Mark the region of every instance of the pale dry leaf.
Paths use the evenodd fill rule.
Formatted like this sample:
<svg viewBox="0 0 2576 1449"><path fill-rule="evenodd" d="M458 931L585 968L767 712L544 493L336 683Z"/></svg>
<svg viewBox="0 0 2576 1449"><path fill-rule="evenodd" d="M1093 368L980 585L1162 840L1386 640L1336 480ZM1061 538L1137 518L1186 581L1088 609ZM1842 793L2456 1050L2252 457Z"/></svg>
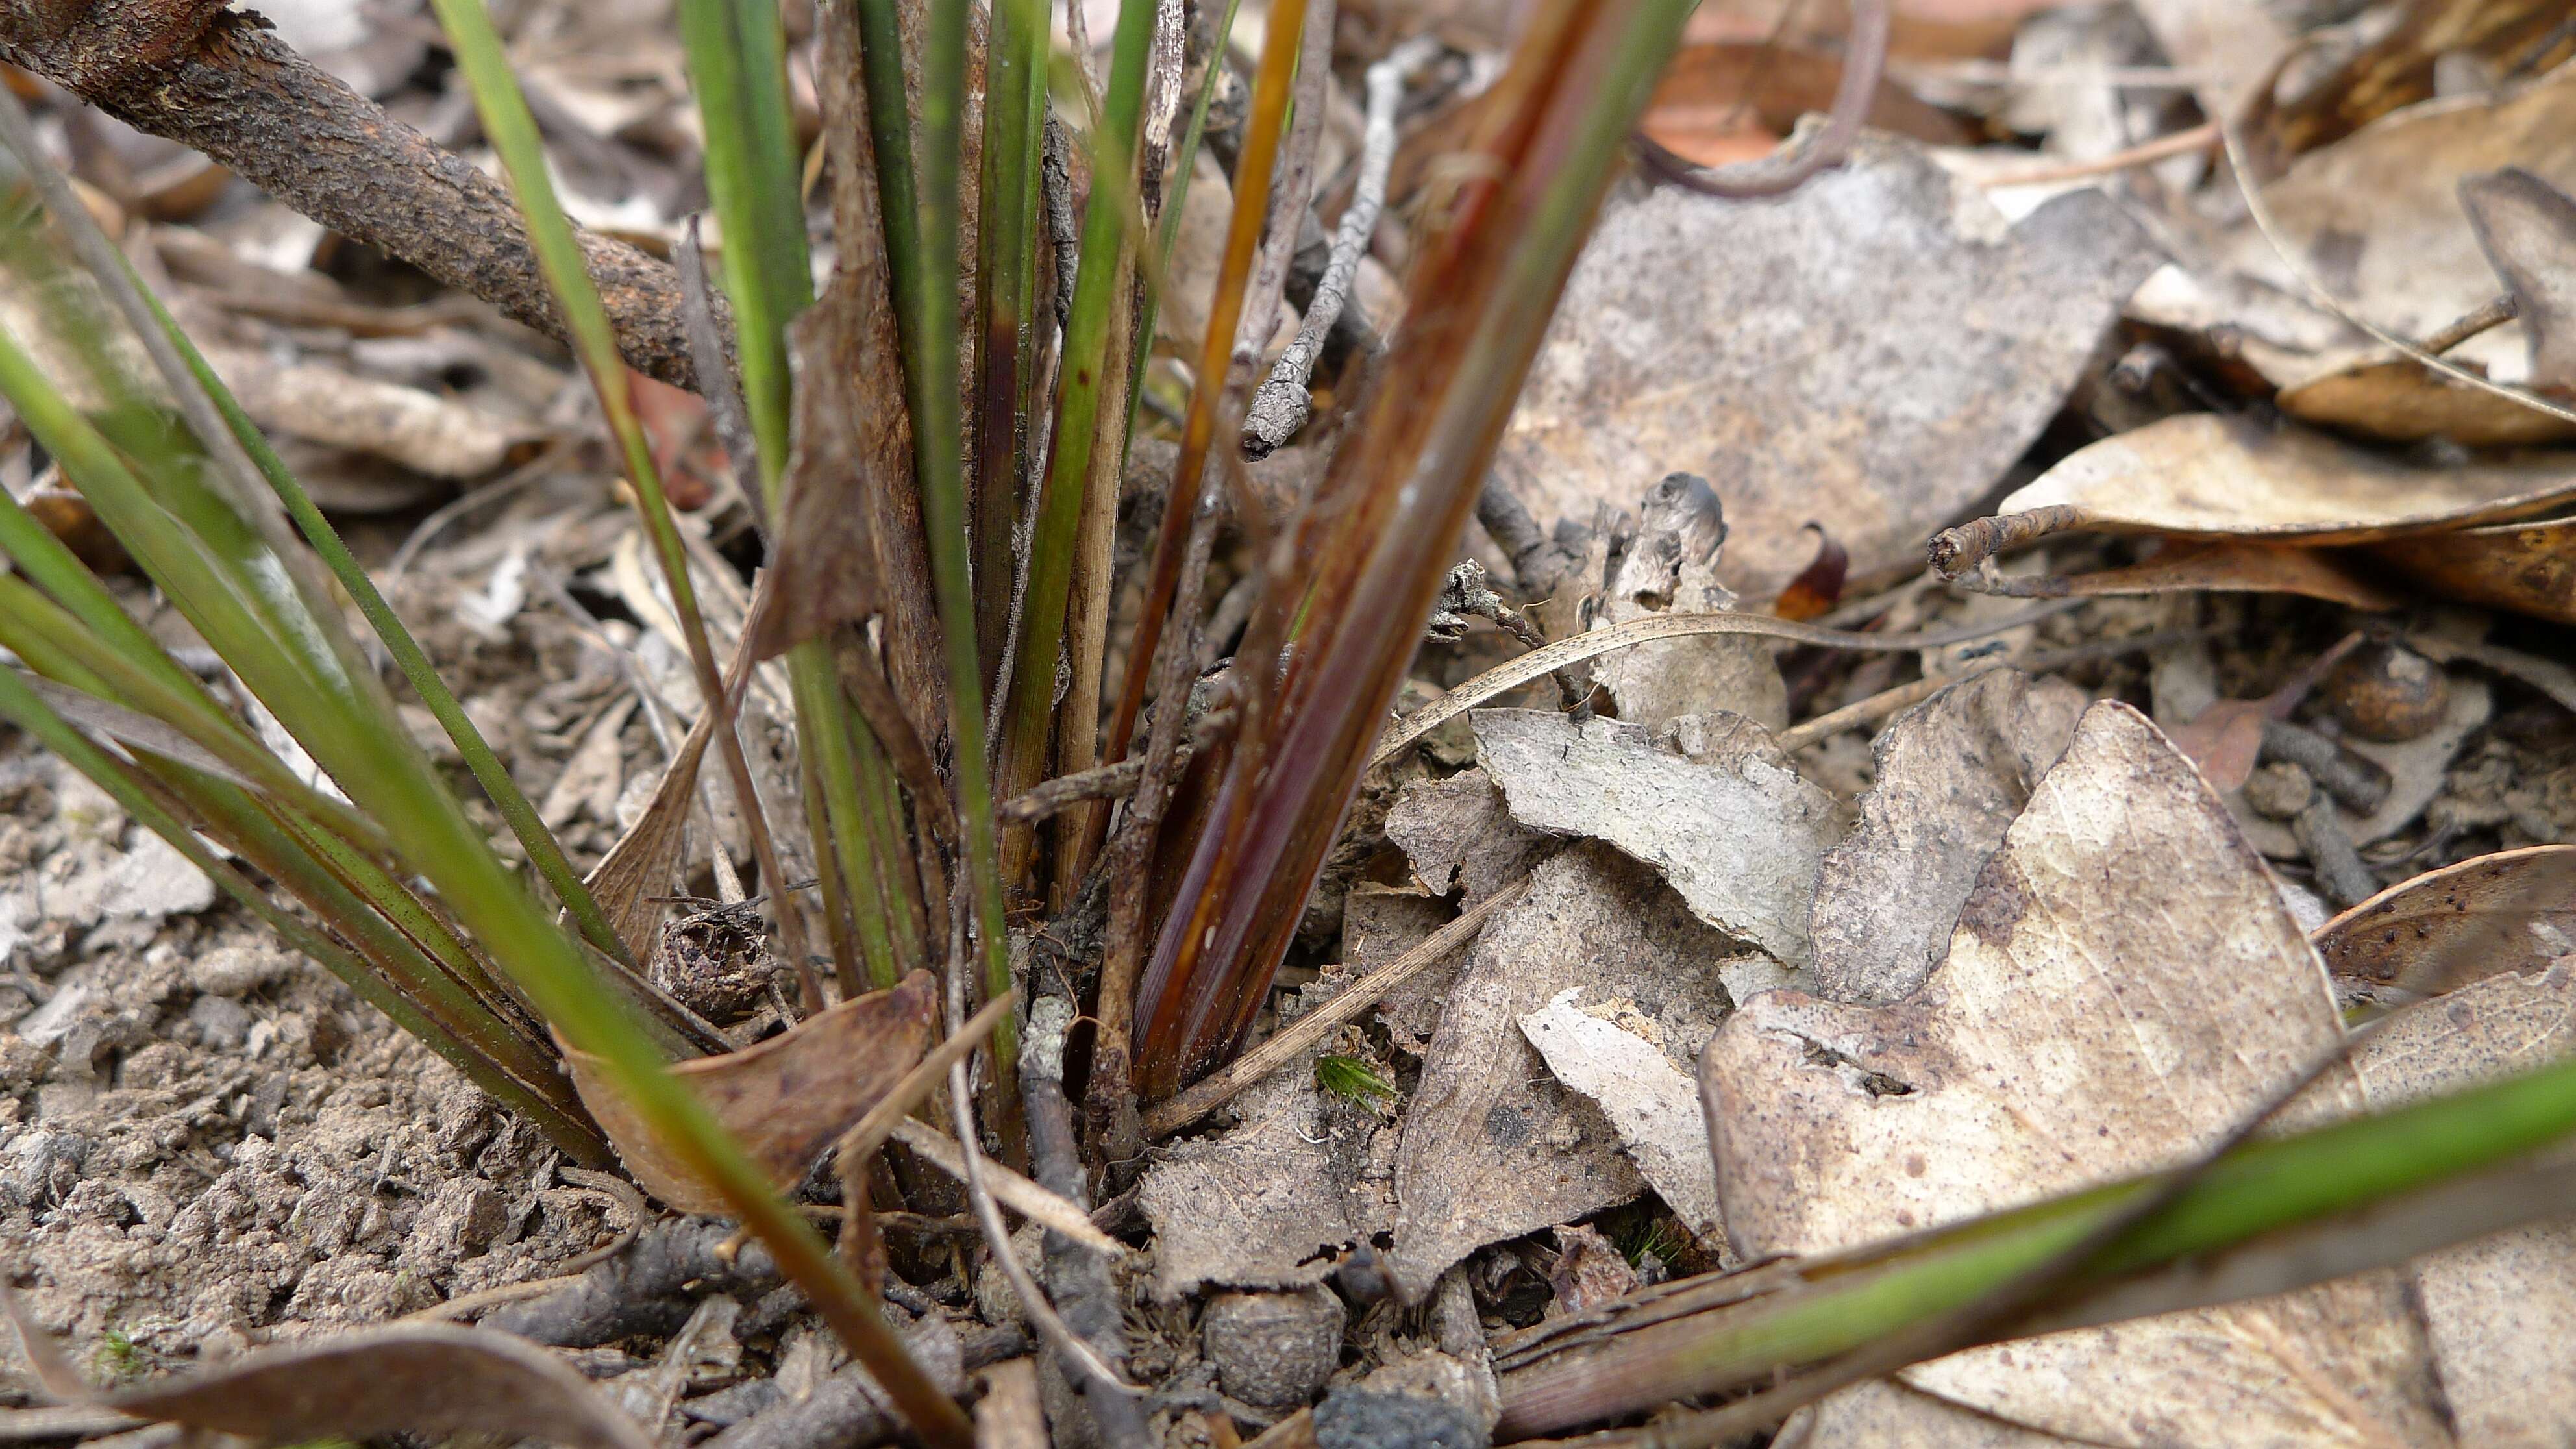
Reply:
<svg viewBox="0 0 2576 1449"><path fill-rule="evenodd" d="M916 970L894 988L853 998L741 1051L674 1064L668 1070L691 1087L775 1188L791 1189L834 1142L926 1052L936 1017L939 991L929 972ZM595 1057L567 1047L563 1053L574 1086L637 1183L672 1208L687 1212L730 1214L730 1203L671 1150L613 1083Z"/></svg>
<svg viewBox="0 0 2576 1449"><path fill-rule="evenodd" d="M1503 909L1483 930L1467 966L1445 999L1417 1089L1405 1112L1395 1163L1396 1220L1389 1269L1408 1301L1427 1293L1442 1271L1480 1246L1583 1217L1636 1195L1643 1183L1597 1108L1557 1083L1521 1032L1519 1021L1574 988L1578 1008L1624 1006L1652 1025L1663 1049L1685 1062L1712 1030L1726 1003L1720 964L1737 955L1648 870L1600 843L1572 846L1536 868L1528 894Z"/></svg>
<svg viewBox="0 0 2576 1449"><path fill-rule="evenodd" d="M1461 905L1471 905L1518 878L1545 848L1550 837L1513 819L1501 790L1482 768L1472 768L1449 777L1419 781L1406 785L1385 817L1387 839L1406 854L1419 887L1438 897L1461 891Z"/></svg>
<svg viewBox="0 0 2576 1449"><path fill-rule="evenodd" d="M2336 143L2302 155L2261 193L2283 241L2307 276L2359 315L2400 337L2423 338L2495 297L2502 290L2457 192L2460 181L2475 174L2518 166L2561 190L2576 186L2576 150L2564 142L2576 129L2576 73L2562 66L2515 91L2424 102L2380 118ZM2245 224L2219 245L2216 263L2272 290L2291 307L2310 309L2307 287L2256 228ZM2300 363L2294 354L2268 359L2250 348L2246 357L2280 384L2299 382L2377 351L2376 345L2345 327L2338 348ZM2507 326L2472 340L2450 356L2482 364L2498 381L2521 381L2528 363L2519 329Z"/></svg>
<svg viewBox="0 0 2576 1449"><path fill-rule="evenodd" d="M2006 518L2044 508L2067 507L2077 511L2067 527L2122 532L2306 543L2368 542L2407 532L2523 518L2576 499L2576 463L2569 454L2543 451L2482 455L2472 460L2427 467L2296 426L2275 427L2211 412L2179 415L2088 444L2004 499L1998 513Z"/></svg>
<svg viewBox="0 0 2576 1449"><path fill-rule="evenodd" d="M2158 260L2142 231L2099 191L2059 197L2016 226L1909 143L1865 136L1849 165L1823 173L1785 198L1746 205L1667 187L1607 212L1578 263L1497 456L1497 471L1543 525L1564 517L1588 522L1598 501L1624 501L1652 480L1680 470L1708 477L1722 500L1732 534L1720 574L1751 601L1767 601L1802 570L1814 545L1800 529L1813 520L1849 550L1851 576L1861 582L1911 568L1921 539L1987 491L2055 413L2121 304Z"/></svg>
<svg viewBox="0 0 2576 1449"><path fill-rule="evenodd" d="M1503 787L1513 818L1536 829L1606 841L1661 872L1700 920L1795 967L1808 959L1807 912L1821 858L1841 834L1846 814L1832 797L1804 779L1759 726L1730 716L1684 719L1661 731L1596 717L1580 721L1544 711L1482 710L1472 713L1483 768Z"/></svg>
<svg viewBox="0 0 2576 1449"><path fill-rule="evenodd" d="M2518 1229L2417 1259L2406 1269L2460 1443L2503 1449L2536 1449L2576 1442L2576 1394L2564 1373L2563 1349L2576 1332L2576 1224L2561 1222ZM2455 1092L2568 1056L2576 1044L2576 959L2565 957L2535 967L2526 960L2481 962L2496 973L2390 1020L2356 1049L2353 1064L2370 1111L2384 1111L2428 1097ZM2549 863L2560 880L2565 876L2564 858ZM2445 944L2428 938L2420 947L2441 952Z"/></svg>
<svg viewBox="0 0 2576 1449"><path fill-rule="evenodd" d="M1519 1026L1557 1080L1597 1105L1643 1177L1688 1229L1723 1257L1725 1253L1713 1168L1694 1083L1657 1044L1623 1027L1616 1019L1588 1012L1574 1004L1582 990L1569 987L1540 1010L1520 1017Z"/></svg>
<svg viewBox="0 0 2576 1449"><path fill-rule="evenodd" d="M1901 716L1874 742L1875 784L1859 801L1859 826L1824 857L1813 897L1810 928L1818 993L1836 1002L1884 1004L1911 996L1940 962L1979 872L2029 800L2034 784L2061 756L2088 701L2083 691L2059 678L2035 680L2017 670L1996 670L1959 684Z"/></svg>
<svg viewBox="0 0 2576 1449"><path fill-rule="evenodd" d="M551 829L559 831L585 813L593 820L613 822L616 802L622 790L622 730L638 704L637 696L630 694L613 702L588 730L538 807L539 818Z"/></svg>
<svg viewBox="0 0 2576 1449"><path fill-rule="evenodd" d="M515 449L534 440L533 431L481 409L416 388L364 377L318 363L281 364L259 352L221 348L208 350L206 357L244 409L263 428L320 446L373 456L430 477L461 481L483 478L501 468Z"/></svg>
<svg viewBox="0 0 2576 1449"><path fill-rule="evenodd" d="M2341 1035L2323 970L2230 818L2184 757L2132 708L2095 704L1977 879L1941 966L1913 998L1885 1007L1849 1007L1778 994L1748 1002L1711 1042L1703 1076L1729 1233L1745 1254L1832 1251L2188 1160L2293 1081ZM1918 1365L1903 1380L1967 1407L1919 1397L1897 1418L1904 1442L1940 1446L1993 1443L1990 1416L2088 1444L2447 1442L2419 1330L2405 1313L2402 1284L2385 1272L2248 1304L2052 1335ZM1889 1412L1883 1388L1828 1400L1814 1412L1815 1442L1850 1443L1853 1425ZM2360 1095L2348 1072L2321 1081L2301 1115L2352 1111Z"/></svg>
<svg viewBox="0 0 2576 1449"><path fill-rule="evenodd" d="M2196 76L2194 93L2206 115L2236 115L2253 86L2269 73L2291 38L2290 31L2271 8L2234 0L2136 0L2135 8L2172 64Z"/></svg>

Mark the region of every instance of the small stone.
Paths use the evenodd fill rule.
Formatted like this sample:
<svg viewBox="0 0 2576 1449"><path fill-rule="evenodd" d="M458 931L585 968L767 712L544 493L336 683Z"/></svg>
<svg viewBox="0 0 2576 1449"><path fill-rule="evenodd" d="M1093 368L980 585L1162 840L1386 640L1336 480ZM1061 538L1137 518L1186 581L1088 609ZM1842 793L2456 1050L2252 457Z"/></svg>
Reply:
<svg viewBox="0 0 2576 1449"><path fill-rule="evenodd" d="M202 1043L209 1050L229 1052L239 1048L246 1038L252 1022L249 1012L227 995L206 994L198 997L188 1011L188 1019L197 1026L202 1036Z"/></svg>
<svg viewBox="0 0 2576 1449"><path fill-rule="evenodd" d="M1313 1412L1313 1429L1318 1449L1487 1449L1499 1411L1491 1377L1444 1353L1428 1353L1381 1368L1360 1382L1333 1390Z"/></svg>
<svg viewBox="0 0 2576 1449"><path fill-rule="evenodd" d="M1327 1289L1316 1287L1297 1292L1229 1293L1218 1296L1207 1306L1201 1325L1203 1351L1228 1395L1246 1404L1268 1409L1291 1409L1308 1404L1338 1366L1347 1316L1341 1300Z"/></svg>
<svg viewBox="0 0 2576 1449"><path fill-rule="evenodd" d="M200 992L227 997L245 995L285 973L293 966L293 958L281 951L266 946L240 945L214 948L188 963L188 982Z"/></svg>

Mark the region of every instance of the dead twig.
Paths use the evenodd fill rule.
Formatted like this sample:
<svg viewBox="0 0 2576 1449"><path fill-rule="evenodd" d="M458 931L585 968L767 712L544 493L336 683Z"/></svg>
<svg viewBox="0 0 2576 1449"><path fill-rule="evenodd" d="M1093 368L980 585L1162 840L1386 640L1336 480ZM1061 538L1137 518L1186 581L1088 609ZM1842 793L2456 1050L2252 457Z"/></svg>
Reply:
<svg viewBox="0 0 2576 1449"><path fill-rule="evenodd" d="M1163 1137L1184 1129L1244 1090L1289 1063L1336 1028L1356 1018L1398 988L1443 961L1474 938L1497 912L1523 895L1531 882L1526 874L1477 903L1410 950L1350 983L1328 1000L1279 1030L1253 1051L1146 1113L1145 1127L1150 1136Z"/></svg>
<svg viewBox="0 0 2576 1449"><path fill-rule="evenodd" d="M2042 167L1985 178L1976 183L1983 189L2055 183L2114 173L2140 165L2208 149L2220 142L2219 127L2212 121L2102 157Z"/></svg>
<svg viewBox="0 0 2576 1449"><path fill-rule="evenodd" d="M1784 193L1846 157L1866 118L1885 67L1890 29L1891 0L1855 0L1839 83L1826 124L1805 144L1757 161L1711 170L1696 168L1643 136L1636 138L1641 152L1662 177L1704 195L1733 200L1761 198Z"/></svg>
<svg viewBox="0 0 2576 1449"><path fill-rule="evenodd" d="M335 231L405 259L444 284L492 303L510 316L561 340L566 331L530 248L523 220L505 188L291 50L258 18L209 0L99 0L95 3L0 6L0 57L53 81L138 129L191 147ZM673 269L624 243L585 232L581 243L627 361L650 376L693 389L697 377L686 337L682 291Z"/></svg>
<svg viewBox="0 0 2576 1449"><path fill-rule="evenodd" d="M1271 198L1265 230L1245 294L1245 316L1234 342L1228 387L1248 385L1278 321L1290 266L1313 200L1316 162L1324 122L1334 30L1335 0L1309 0L1293 106L1294 114Z"/></svg>
<svg viewBox="0 0 2576 1449"><path fill-rule="evenodd" d="M1438 42L1427 35L1408 42L1367 72L1367 121L1357 185L1336 229L1329 260L1295 338L1252 399L1242 426L1242 448L1249 458L1265 458L1302 428L1312 412L1308 384L1327 337L1346 303L1384 203L1395 145L1395 111L1409 73L1437 53Z"/></svg>
<svg viewBox="0 0 2576 1449"><path fill-rule="evenodd" d="M1961 673L1929 677L1886 690L1789 728L1775 738L1782 750L1792 753L1851 729L1863 728L1920 703L1948 689L1998 669L2017 668L2035 674L2209 636L2214 631L2201 629L2168 631L2096 641L2064 649L2038 652L2021 659L2004 658L1983 662Z"/></svg>
<svg viewBox="0 0 2576 1449"><path fill-rule="evenodd" d="M1120 799L1133 793L1145 774L1147 759L1141 755L1118 762L1051 779L1004 803L998 814L1008 822L1040 821L1086 801ZM1237 720L1231 709L1211 709L1192 723L1190 745L1176 757L1176 764L1186 762L1191 749L1204 749L1230 735Z"/></svg>

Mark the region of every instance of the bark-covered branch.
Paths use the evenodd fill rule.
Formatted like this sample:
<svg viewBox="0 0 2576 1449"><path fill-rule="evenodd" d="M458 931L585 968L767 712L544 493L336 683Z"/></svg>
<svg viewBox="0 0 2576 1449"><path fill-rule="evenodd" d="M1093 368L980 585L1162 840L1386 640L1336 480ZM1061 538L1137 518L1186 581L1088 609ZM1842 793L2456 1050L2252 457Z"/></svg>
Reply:
<svg viewBox="0 0 2576 1449"><path fill-rule="evenodd" d="M226 11L220 0L0 0L0 57L42 75L135 127L198 150L316 221L409 262L436 278L560 339L565 332L533 257L516 206L505 188L292 51L255 16ZM695 374L684 328L682 294L674 268L623 243L585 232L582 242L628 362L658 379L693 388Z"/></svg>

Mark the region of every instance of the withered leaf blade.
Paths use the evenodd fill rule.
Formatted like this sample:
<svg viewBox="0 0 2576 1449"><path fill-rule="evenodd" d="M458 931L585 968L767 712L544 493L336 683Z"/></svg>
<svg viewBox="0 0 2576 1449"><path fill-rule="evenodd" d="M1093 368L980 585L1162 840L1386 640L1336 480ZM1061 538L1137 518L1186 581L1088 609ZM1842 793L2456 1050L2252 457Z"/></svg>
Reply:
<svg viewBox="0 0 2576 1449"><path fill-rule="evenodd" d="M2311 938L2330 972L2352 985L2368 989L2393 987L2417 996L2441 993L2480 977L2539 969L2576 950L2576 845L2542 845L2476 857L2399 883L2323 923Z"/></svg>
<svg viewBox="0 0 2576 1449"><path fill-rule="evenodd" d="M763 615L752 643L754 659L767 659L843 623L864 619L876 609L877 549L867 501L879 491L869 481L890 468L909 481L912 446L879 237L872 233L860 259L846 257L824 295L789 328L795 381L790 459L782 481L772 605Z"/></svg>
<svg viewBox="0 0 2576 1449"><path fill-rule="evenodd" d="M714 711L703 711L662 773L641 814L584 882L634 961L649 960L664 907L658 898L668 891L683 843L688 815L696 794L697 775L712 736Z"/></svg>
<svg viewBox="0 0 2576 1449"><path fill-rule="evenodd" d="M4 1286L0 1298L47 1390L71 1401L151 1420L273 1443L366 1439L394 1432L439 1437L466 1432L541 1439L578 1449L654 1449L653 1441L577 1372L535 1345L511 1335L429 1323L360 1330L312 1342L260 1349L209 1368L111 1393L90 1390Z"/></svg>
<svg viewBox="0 0 2576 1449"><path fill-rule="evenodd" d="M2463 179L2458 191L2482 249L2516 301L2516 317L2527 334L2531 351L2530 381L2537 385L2576 386L2576 200L2528 170L2511 167Z"/></svg>
<svg viewBox="0 0 2576 1449"><path fill-rule="evenodd" d="M669 1070L690 1085L776 1187L791 1188L830 1145L894 1085L929 1046L938 1002L934 977L917 969L894 988L848 1000L777 1035L738 1052L676 1064ZM603 1072L597 1059L567 1047L564 1054L576 1089L640 1186L676 1210L721 1215L730 1211L725 1199L673 1155Z"/></svg>
<svg viewBox="0 0 2576 1449"><path fill-rule="evenodd" d="M2511 610L2535 617L2576 624L2576 518L2443 531L2385 541L2370 548L2369 553L2454 600Z"/></svg>

